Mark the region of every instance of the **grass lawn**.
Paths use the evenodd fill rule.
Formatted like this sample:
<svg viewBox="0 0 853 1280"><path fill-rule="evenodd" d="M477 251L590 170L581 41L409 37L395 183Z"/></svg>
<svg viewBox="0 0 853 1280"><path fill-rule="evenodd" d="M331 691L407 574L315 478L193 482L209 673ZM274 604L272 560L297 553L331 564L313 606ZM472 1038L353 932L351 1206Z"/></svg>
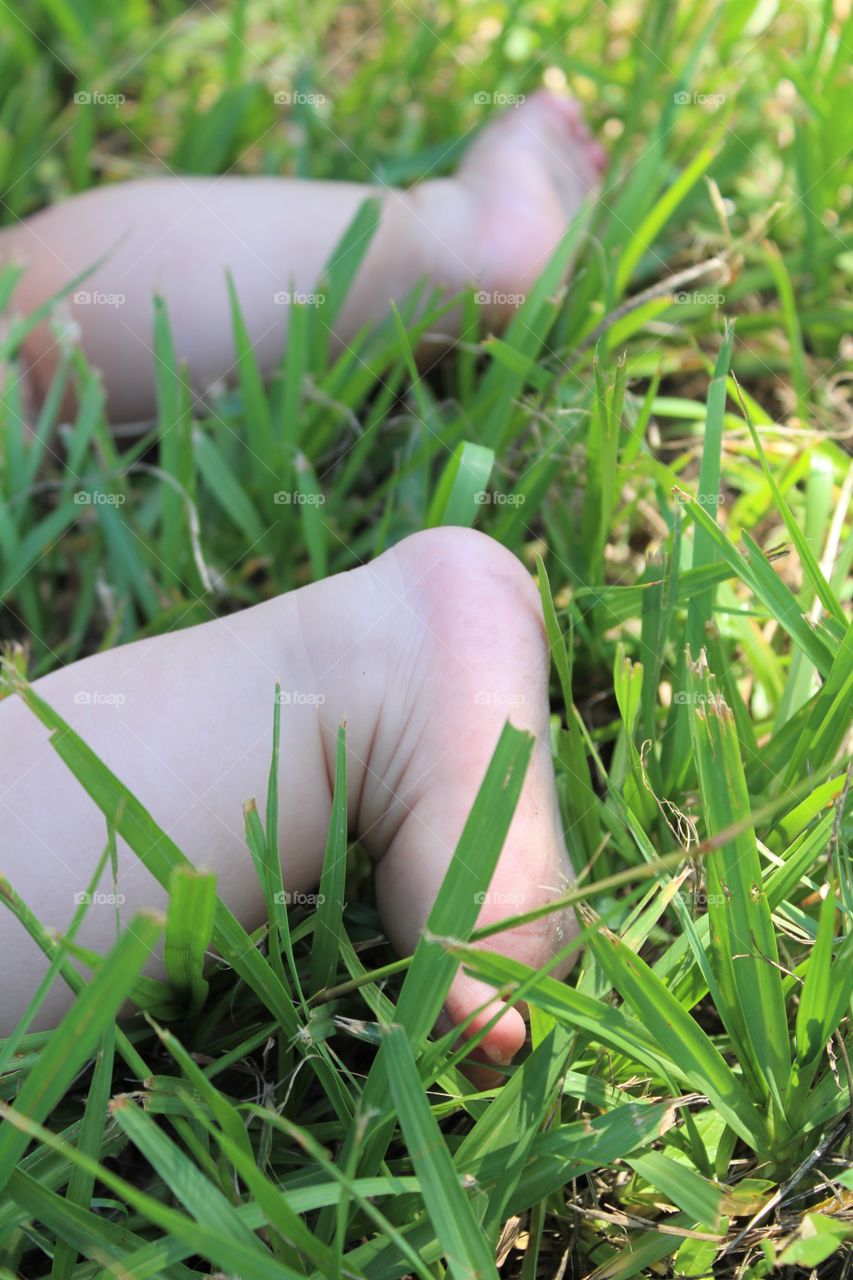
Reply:
<svg viewBox="0 0 853 1280"><path fill-rule="evenodd" d="M250 940L140 806L125 794L117 829L171 892L166 941L173 987L138 977L162 922L140 916L85 982L16 891L14 866L0 891L80 996L58 1030L0 1039L0 1277L194 1277L590 1277L844 1277L853 1274L851 736L853 718L851 288L853 273L853 18L848 4L736 0L471 2L154 4L147 0L0 0L0 220L6 224L70 193L135 174L238 171L410 183L451 169L462 143L508 95L569 84L612 156L603 200L572 232L501 338L479 331L473 295L465 299L466 337L456 352L419 377L410 353L438 311L405 306L332 361L325 338L369 236L368 206L330 270L323 307L297 307L279 376L263 388L235 306L235 386L209 408L191 400L161 310L154 335L160 415L144 438L109 433L100 382L70 344L32 435L21 431L20 323L0 329L0 639L28 643L7 657L9 679L33 678L87 653L218 616L369 559L401 537L433 524L474 524L512 549L539 579L553 651L553 741L586 945L566 984L470 947L472 915L453 863L432 920L455 949L424 939L411 961L399 962L379 930L365 857L345 841L342 750L319 910L283 907L275 848L276 787L247 816L247 845L266 889L270 920ZM532 1045L497 1091L477 1094L432 1026L458 962L530 1003ZM466 830L465 869L485 888L525 762L522 735L507 729ZM121 796L111 775L68 735L63 758L113 818ZM130 992L150 1017L116 1025L115 1011ZM71 422L58 409L68 385L80 406ZM103 886L116 829L104 820ZM571 285L557 288L568 254L577 253ZM276 491L298 491L311 501L276 503ZM0 268L0 306L14 281ZM209 945L224 961L201 971Z"/></svg>

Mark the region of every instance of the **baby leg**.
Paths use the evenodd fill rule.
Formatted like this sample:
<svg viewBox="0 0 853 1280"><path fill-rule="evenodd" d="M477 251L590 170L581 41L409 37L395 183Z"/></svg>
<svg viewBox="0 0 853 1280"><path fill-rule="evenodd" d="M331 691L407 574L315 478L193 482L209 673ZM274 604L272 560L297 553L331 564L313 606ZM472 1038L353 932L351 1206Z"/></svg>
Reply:
<svg viewBox="0 0 853 1280"><path fill-rule="evenodd" d="M215 869L222 898L248 928L263 919L262 895L245 849L242 802L264 796L271 749L272 699L277 678L291 700L281 708L280 846L288 889L305 890L318 882L331 801L337 726L347 721L349 825L378 860L378 898L385 927L398 949L413 950L507 717L536 735L536 748L481 919L486 924L546 903L565 889L569 877L548 743L548 652L534 586L520 563L500 545L471 530L445 529L415 534L372 563L230 617L100 654L41 678L35 687L131 790L191 860ZM50 747L46 732L18 697L0 701L0 801L3 817L0 869L46 926L65 929L105 842L105 820ZM44 962L11 914L0 909L4 980L0 993L0 1036L16 1023L44 970ZM542 923L493 936L488 945L540 966L572 935L573 917L565 912L548 915ZM123 916L164 901L164 893L127 848L120 846L118 880ZM524 1040L520 1013L508 1008L483 1043L492 1058L508 1060ZM489 988L459 974L447 1000L448 1015L459 1024L491 995ZM78 941L99 951L110 946L114 908L91 905ZM41 1025L57 1019L69 996L57 985Z"/></svg>
<svg viewBox="0 0 853 1280"><path fill-rule="evenodd" d="M487 125L470 146L455 177L427 181L407 192L363 184L230 176L205 178L173 176L97 188L42 212L2 234L0 257L14 257L27 265L16 301L28 313L86 272L91 273L71 291L69 306L90 362L103 372L111 421L145 420L156 412L152 339L154 294L162 295L168 308L178 359L187 362L193 388L198 394L233 377L235 354L226 272L231 272L253 350L265 376L276 370L287 336L293 297L316 298L329 257L363 201L372 194L381 201L380 223L329 337L332 350L342 350L365 324L382 318L420 282L449 297L475 287L489 326L499 326L513 314L601 174L604 153L588 136L576 104L541 91ZM46 391L54 367L49 329L42 324L27 340L41 395ZM439 345L429 346L429 360L456 336L457 315L443 319Z"/></svg>

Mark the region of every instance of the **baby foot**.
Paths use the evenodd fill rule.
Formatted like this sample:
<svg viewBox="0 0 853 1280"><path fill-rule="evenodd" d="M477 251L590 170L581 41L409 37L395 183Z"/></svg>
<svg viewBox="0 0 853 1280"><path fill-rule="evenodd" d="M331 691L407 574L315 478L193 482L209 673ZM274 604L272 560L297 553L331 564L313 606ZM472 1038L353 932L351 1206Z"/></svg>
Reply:
<svg viewBox="0 0 853 1280"><path fill-rule="evenodd" d="M241 814L246 799L264 796L269 771L272 693L278 678L282 691L279 836L285 882L293 893L312 889L320 877L330 810L338 726L347 723L349 826L377 859L377 894L385 930L402 953L416 947L507 718L536 737L518 806L478 919L483 926L524 913L561 895L570 880L549 747L548 650L535 586L519 561L496 542L468 529L446 528L414 534L369 564L210 623L138 641L60 668L35 683L38 694L67 720L193 862L215 870L220 896L248 929L263 921L264 894L249 865ZM0 778L3 782L4 829L0 865L45 925L65 930L87 886L103 844L103 816L48 744L45 730L19 698L0 700ZM481 1043L487 1061L508 1061L525 1040L524 1021L490 987L459 972L445 1001L448 1017L458 1026L483 1005L465 1033L469 1036L500 1015ZM9 912L0 911L0 951L12 967L0 989L0 1037L16 1024L44 972L45 962ZM488 938L481 944L540 968L574 937L574 916L564 910ZM120 839L115 874L123 922L141 908L163 908L167 894ZM113 907L88 910L76 941L99 953L111 946L115 925ZM37 1025L52 1026L68 1003L68 991L54 985ZM162 962L152 956L151 976L163 976Z"/></svg>
<svg viewBox="0 0 853 1280"><path fill-rule="evenodd" d="M466 256L485 296L484 303L499 318L506 318L532 286L587 197L599 187L606 160L604 149L591 138L578 103L542 90L488 123L467 151L456 177L471 192L478 207Z"/></svg>
<svg viewBox="0 0 853 1280"><path fill-rule="evenodd" d="M481 927L534 909L566 891L570 878L550 755L548 687L549 655L537 590L521 563L499 544L474 531L451 528L425 532L406 539L372 566L395 599L385 663L385 694L373 740L356 824L365 843L378 855L377 894L384 927L397 949L409 954L419 939L507 717L536 736L536 743L519 803L479 917ZM491 1062L508 1062L524 1042L526 1031L522 1015L495 997L494 989L459 971L445 1004L451 1022L461 1024L482 1004L465 1034L470 1037L500 1011L501 1016L482 1042L482 1057ZM538 968L569 942L576 928L573 913L564 910L547 915L536 922L496 934L481 944ZM325 733L331 749L332 724Z"/></svg>

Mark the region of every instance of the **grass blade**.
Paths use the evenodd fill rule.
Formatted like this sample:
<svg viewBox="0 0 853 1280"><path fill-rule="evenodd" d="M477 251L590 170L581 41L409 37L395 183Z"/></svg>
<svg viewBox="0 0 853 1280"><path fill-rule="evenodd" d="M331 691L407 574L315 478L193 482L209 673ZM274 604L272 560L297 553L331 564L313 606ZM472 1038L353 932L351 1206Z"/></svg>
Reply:
<svg viewBox="0 0 853 1280"><path fill-rule="evenodd" d="M333 983L337 969L344 902L348 845L348 798L345 725L341 724L338 731L333 799L323 863L315 922L310 975L310 990L312 994Z"/></svg>
<svg viewBox="0 0 853 1280"><path fill-rule="evenodd" d="M140 913L133 918L90 982L52 1035L15 1099L15 1110L19 1116L42 1121L63 1096L79 1070L94 1053L106 1030L112 1024L134 981L149 958L163 927L162 919L152 913ZM15 1126L5 1110L6 1120L0 1128L0 1192L5 1187L28 1142L27 1132Z"/></svg>
<svg viewBox="0 0 853 1280"><path fill-rule="evenodd" d="M105 1032L97 1055L80 1134L79 1148L94 1159L101 1150L107 1117L107 1109L111 1086L115 1051L115 1033L112 1025ZM65 1198L66 1204L88 1209L96 1182L91 1174L76 1166L71 1172ZM77 1258L77 1249L63 1237L58 1242L51 1273L51 1280L71 1280Z"/></svg>
<svg viewBox="0 0 853 1280"><path fill-rule="evenodd" d="M720 1012L738 1048L740 1059L767 1105L771 1098L782 1112L781 1097L791 1070L786 1013L778 964L776 937L764 888L754 832L750 826L717 848L707 864L708 898L712 948L721 1001ZM688 663L691 735L698 774L706 827L709 835L749 822L750 805L732 713L716 690L703 659L695 665ZM782 1115L777 1113L776 1122L784 1127Z"/></svg>
<svg viewBox="0 0 853 1280"><path fill-rule="evenodd" d="M201 1009L207 996L208 984L204 977L204 965L207 951L213 935L216 906L216 877L214 873L201 871L185 865L179 865L174 868L169 883L169 901L167 911L164 958L169 980L186 1002L186 1014L191 1017Z"/></svg>
<svg viewBox="0 0 853 1280"><path fill-rule="evenodd" d="M421 1046L435 1024L458 966L458 960L445 946L444 939L464 937L473 929L480 909L478 895L486 889L491 881L522 787L534 742L533 736L506 723L411 962L397 1004L396 1019L405 1030L411 1044ZM375 1061L362 1095L361 1106L366 1112L375 1107L383 1118L364 1139L360 1163L364 1171L372 1171L380 1163L393 1129L383 1107L389 1085L382 1050ZM342 1156L344 1165L349 1154L349 1140Z"/></svg>
<svg viewBox="0 0 853 1280"><path fill-rule="evenodd" d="M456 447L441 476L426 519L425 527L444 525L470 527L474 522L481 506L490 496L486 491L494 463L494 450L464 440Z"/></svg>
<svg viewBox="0 0 853 1280"><path fill-rule="evenodd" d="M410 1156L418 1176L426 1208L441 1243L450 1273L457 1280L482 1280L498 1276L493 1250L489 1245L465 1195L442 1134L431 1113L421 1085L414 1056L403 1027L393 1026L384 1033L384 1049L390 1087Z"/></svg>

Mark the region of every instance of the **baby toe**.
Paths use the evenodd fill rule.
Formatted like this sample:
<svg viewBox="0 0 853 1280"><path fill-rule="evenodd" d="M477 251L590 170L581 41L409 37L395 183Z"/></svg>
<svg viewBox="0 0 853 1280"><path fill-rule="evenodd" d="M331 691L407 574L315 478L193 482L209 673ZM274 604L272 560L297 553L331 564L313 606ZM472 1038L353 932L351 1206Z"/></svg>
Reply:
<svg viewBox="0 0 853 1280"><path fill-rule="evenodd" d="M453 982L446 1003L446 1010L453 1024L459 1025L471 1018L469 1025L462 1032L464 1039L469 1040L495 1019L494 1025L490 1027L474 1052L479 1062L495 1065L507 1065L524 1045L527 1033L524 1019L520 1011L495 995L495 989L460 970Z"/></svg>
<svg viewBox="0 0 853 1280"><path fill-rule="evenodd" d="M603 174L607 166L608 157L604 148L597 141L590 141L588 145L588 155L593 166L599 174Z"/></svg>

